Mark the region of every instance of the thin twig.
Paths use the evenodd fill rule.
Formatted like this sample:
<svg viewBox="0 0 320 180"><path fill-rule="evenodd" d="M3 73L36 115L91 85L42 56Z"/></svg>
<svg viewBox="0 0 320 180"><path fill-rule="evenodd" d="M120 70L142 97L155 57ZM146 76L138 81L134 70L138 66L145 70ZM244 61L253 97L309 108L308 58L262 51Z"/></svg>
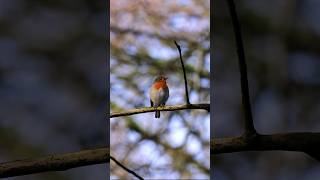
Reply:
<svg viewBox="0 0 320 180"><path fill-rule="evenodd" d="M172 106L156 107L145 107L134 109L128 110L124 112L114 112L110 114L110 118L118 117L122 116L126 116L131 115L144 113L158 111L173 111L177 110L194 109L203 109L209 112L210 112L210 104L191 104L187 105L178 105Z"/></svg>
<svg viewBox="0 0 320 180"><path fill-rule="evenodd" d="M84 150L77 152L47 156L38 158L30 159L19 160L10 162L0 163L0 178L10 177L37 173L51 171L61 171L73 168L78 167L109 162L109 148L101 148L97 149L89 150Z"/></svg>
<svg viewBox="0 0 320 180"><path fill-rule="evenodd" d="M185 86L186 102L188 104L190 104L188 90L187 82L186 73L183 61L182 59L181 50L180 46L178 45L176 41L174 41L175 44L178 49L180 57L180 59L183 71L184 79Z"/></svg>
<svg viewBox="0 0 320 180"><path fill-rule="evenodd" d="M240 77L241 81L242 101L245 117L245 134L249 136L250 135L255 135L256 131L254 127L253 119L251 109L249 90L248 86L247 69L243 44L241 33L241 28L238 19L235 6L233 0L227 0L228 4L230 13L232 20L233 27L236 40L238 59L239 59Z"/></svg>
<svg viewBox="0 0 320 180"><path fill-rule="evenodd" d="M143 180L143 178L133 171L129 169L123 165L113 157L111 155L110 158L111 159L117 164L125 170L136 177L141 180Z"/></svg>

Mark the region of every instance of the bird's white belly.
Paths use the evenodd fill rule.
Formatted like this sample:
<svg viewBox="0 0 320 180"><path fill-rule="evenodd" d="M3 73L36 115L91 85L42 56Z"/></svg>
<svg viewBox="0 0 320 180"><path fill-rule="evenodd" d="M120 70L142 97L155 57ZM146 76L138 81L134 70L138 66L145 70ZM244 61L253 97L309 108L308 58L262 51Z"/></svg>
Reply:
<svg viewBox="0 0 320 180"><path fill-rule="evenodd" d="M160 105L165 103L168 97L167 96L165 90L164 91L161 87L159 90L151 90L151 94L150 92L151 97L150 97L153 103L154 103L154 107L156 107Z"/></svg>

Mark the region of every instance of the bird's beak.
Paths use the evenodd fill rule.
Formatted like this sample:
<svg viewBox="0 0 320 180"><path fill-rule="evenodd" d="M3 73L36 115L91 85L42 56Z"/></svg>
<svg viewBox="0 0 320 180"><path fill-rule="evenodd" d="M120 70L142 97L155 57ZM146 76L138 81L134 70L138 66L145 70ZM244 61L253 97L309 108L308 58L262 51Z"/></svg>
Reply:
<svg viewBox="0 0 320 180"><path fill-rule="evenodd" d="M166 81L168 78L168 77L164 77Z"/></svg>

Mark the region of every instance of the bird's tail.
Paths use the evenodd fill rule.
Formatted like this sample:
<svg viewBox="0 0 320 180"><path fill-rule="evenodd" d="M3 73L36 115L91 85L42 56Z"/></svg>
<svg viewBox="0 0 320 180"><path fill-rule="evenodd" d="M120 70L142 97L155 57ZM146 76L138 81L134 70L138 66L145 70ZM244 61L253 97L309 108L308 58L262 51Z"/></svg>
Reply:
<svg viewBox="0 0 320 180"><path fill-rule="evenodd" d="M160 118L160 111L155 111L155 118Z"/></svg>

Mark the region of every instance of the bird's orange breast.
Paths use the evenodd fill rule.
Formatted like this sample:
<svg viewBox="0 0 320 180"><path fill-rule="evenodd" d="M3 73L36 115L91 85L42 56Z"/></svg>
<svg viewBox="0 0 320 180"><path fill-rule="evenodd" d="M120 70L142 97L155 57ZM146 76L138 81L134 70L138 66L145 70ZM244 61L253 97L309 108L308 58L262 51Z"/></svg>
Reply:
<svg viewBox="0 0 320 180"><path fill-rule="evenodd" d="M163 88L167 88L167 86L166 82L162 81L161 81L154 83L154 85L153 86L157 89Z"/></svg>

